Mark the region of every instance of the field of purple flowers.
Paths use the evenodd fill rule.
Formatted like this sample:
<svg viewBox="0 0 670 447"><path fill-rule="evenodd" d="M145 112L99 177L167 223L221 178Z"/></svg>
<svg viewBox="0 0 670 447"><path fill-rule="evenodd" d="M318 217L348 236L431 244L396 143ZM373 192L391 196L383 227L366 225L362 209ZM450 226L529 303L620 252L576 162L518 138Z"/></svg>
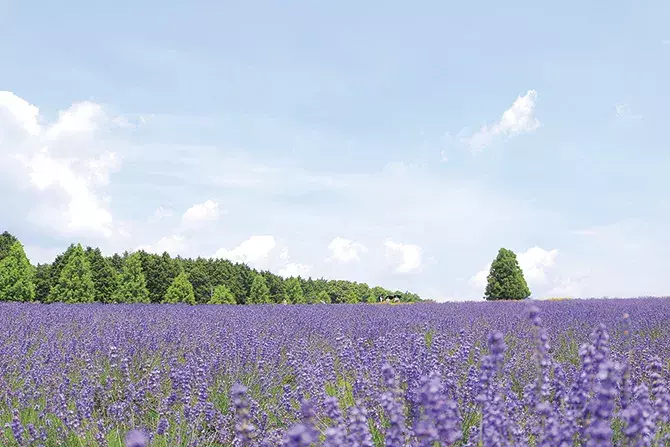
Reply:
<svg viewBox="0 0 670 447"><path fill-rule="evenodd" d="M5 446L109 446L140 445L163 446L407 446L627 446L670 445L670 395L668 390L670 350L670 298L612 300L384 305L243 306L0 304L0 445Z"/></svg>

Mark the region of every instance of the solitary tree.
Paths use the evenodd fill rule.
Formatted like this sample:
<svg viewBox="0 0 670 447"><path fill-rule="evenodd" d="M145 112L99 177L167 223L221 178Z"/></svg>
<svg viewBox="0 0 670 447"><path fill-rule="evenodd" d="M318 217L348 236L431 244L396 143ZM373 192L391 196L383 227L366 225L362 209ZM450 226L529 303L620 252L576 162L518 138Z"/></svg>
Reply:
<svg viewBox="0 0 670 447"><path fill-rule="evenodd" d="M172 304L179 303L191 304L192 305L196 304L196 300L193 287L189 281L186 273L182 271L173 281L169 288L167 290L163 302Z"/></svg>
<svg viewBox="0 0 670 447"><path fill-rule="evenodd" d="M114 295L113 302L120 303L150 303L149 292L147 288L145 276L142 269L139 253L134 253L128 256L123 267L123 271L119 277L119 282L118 287Z"/></svg>
<svg viewBox="0 0 670 447"><path fill-rule="evenodd" d="M258 274L253 280L250 291L249 295L248 304L266 304L270 303L270 292L265 279L262 275Z"/></svg>
<svg viewBox="0 0 670 447"><path fill-rule="evenodd" d="M219 285L214 288L212 296L208 302L208 304L229 304L233 305L237 303L235 297L229 289L224 285Z"/></svg>
<svg viewBox="0 0 670 447"><path fill-rule="evenodd" d="M514 252L501 247L496 258L493 262L487 280L487 285L485 291L485 299L490 301L495 300L521 300L529 297L531 293L525 279Z"/></svg>
<svg viewBox="0 0 670 447"><path fill-rule="evenodd" d="M80 303L87 303L94 302L95 298L95 289L93 281L89 262L85 255L83 248L79 243L70 247L69 255L66 263L62 269L57 282L52 288L48 298L49 302Z"/></svg>
<svg viewBox="0 0 670 447"><path fill-rule="evenodd" d="M0 300L5 301L19 301L26 302L35 300L34 268L29 261L20 242L16 241L10 247L5 257L0 262Z"/></svg>

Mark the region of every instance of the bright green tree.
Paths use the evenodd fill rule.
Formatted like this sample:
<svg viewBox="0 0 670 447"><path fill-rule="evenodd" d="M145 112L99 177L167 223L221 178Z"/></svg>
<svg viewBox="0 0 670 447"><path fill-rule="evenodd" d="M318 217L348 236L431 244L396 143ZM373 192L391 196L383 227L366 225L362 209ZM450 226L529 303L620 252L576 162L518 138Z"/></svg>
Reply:
<svg viewBox="0 0 670 447"><path fill-rule="evenodd" d="M103 256L99 248L95 248L87 247L86 252L86 256L89 262L91 269L93 282L95 287L95 301L103 303L107 303L111 302L118 286L118 276L116 271L110 261Z"/></svg>
<svg viewBox="0 0 670 447"><path fill-rule="evenodd" d="M194 305L196 304L196 300L193 287L189 281L186 273L182 271L173 281L169 288L167 290L163 302L171 304L182 303Z"/></svg>
<svg viewBox="0 0 670 447"><path fill-rule="evenodd" d="M214 288L212 296L207 304L230 304L232 305L237 304L234 296L228 287L224 285L219 285Z"/></svg>
<svg viewBox="0 0 670 447"><path fill-rule="evenodd" d="M344 298L344 303L349 304L355 304L359 302L359 297L355 290L354 289L350 289L345 293Z"/></svg>
<svg viewBox="0 0 670 447"><path fill-rule="evenodd" d="M18 240L9 247L6 255L0 262L0 301L17 301L26 302L35 300L34 268L30 263L26 255L22 245Z"/></svg>
<svg viewBox="0 0 670 447"><path fill-rule="evenodd" d="M90 303L95 301L95 290L90 265L82 247L79 243L71 246L67 257L67 261L61 271L57 282L52 288L48 298L48 302L79 303Z"/></svg>
<svg viewBox="0 0 670 447"><path fill-rule="evenodd" d="M286 294L290 303L295 304L306 304L306 300L299 279L292 277L287 280L286 290Z"/></svg>
<svg viewBox="0 0 670 447"><path fill-rule="evenodd" d="M271 302L269 289L266 283L265 278L259 274L254 277L251 287L247 304L268 304Z"/></svg>
<svg viewBox="0 0 670 447"><path fill-rule="evenodd" d="M495 300L521 300L529 297L531 293L525 279L517 260L516 254L509 249L501 248L491 266L490 272L487 279L487 285L485 291L485 299L490 301Z"/></svg>
<svg viewBox="0 0 670 447"><path fill-rule="evenodd" d="M19 240L15 236L5 230L0 236L0 260L4 259L9 253L11 248Z"/></svg>
<svg viewBox="0 0 670 447"><path fill-rule="evenodd" d="M146 279L143 271L140 258L138 253L133 253L126 258L122 272L118 279L118 285L112 301L116 303L150 303L150 298L146 283Z"/></svg>
<svg viewBox="0 0 670 447"><path fill-rule="evenodd" d="M322 303L325 304L329 304L331 303L331 299L330 295L327 291L323 290L322 291L318 293L317 297L316 302L320 304Z"/></svg>

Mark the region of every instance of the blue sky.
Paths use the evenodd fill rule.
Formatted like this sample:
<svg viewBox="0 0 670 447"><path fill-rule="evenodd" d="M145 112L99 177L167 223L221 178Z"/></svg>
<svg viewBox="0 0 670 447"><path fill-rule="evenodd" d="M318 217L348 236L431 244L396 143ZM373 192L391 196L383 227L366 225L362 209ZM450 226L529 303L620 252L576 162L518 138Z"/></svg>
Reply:
<svg viewBox="0 0 670 447"><path fill-rule="evenodd" d="M352 279L412 291L440 300L481 298L485 271L501 246L516 251L535 297L665 295L670 294L669 169L670 5L666 2L461 2L200 2L166 5L162 2L41 2L0 0L0 207L0 226L20 236L33 262L50 260L73 240L99 246L108 253L139 248L189 256L222 256L281 273Z"/></svg>

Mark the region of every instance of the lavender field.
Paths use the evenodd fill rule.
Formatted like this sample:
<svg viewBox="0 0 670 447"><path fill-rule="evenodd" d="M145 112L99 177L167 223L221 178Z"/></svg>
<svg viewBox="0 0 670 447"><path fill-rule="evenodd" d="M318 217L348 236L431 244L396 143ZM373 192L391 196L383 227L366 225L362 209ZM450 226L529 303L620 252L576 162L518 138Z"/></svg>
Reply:
<svg viewBox="0 0 670 447"><path fill-rule="evenodd" d="M670 351L670 298L612 300L384 305L245 306L0 304L0 362L1 446L106 446L139 445L164 446L384 446L610 446L670 445L670 395L668 390Z"/></svg>

